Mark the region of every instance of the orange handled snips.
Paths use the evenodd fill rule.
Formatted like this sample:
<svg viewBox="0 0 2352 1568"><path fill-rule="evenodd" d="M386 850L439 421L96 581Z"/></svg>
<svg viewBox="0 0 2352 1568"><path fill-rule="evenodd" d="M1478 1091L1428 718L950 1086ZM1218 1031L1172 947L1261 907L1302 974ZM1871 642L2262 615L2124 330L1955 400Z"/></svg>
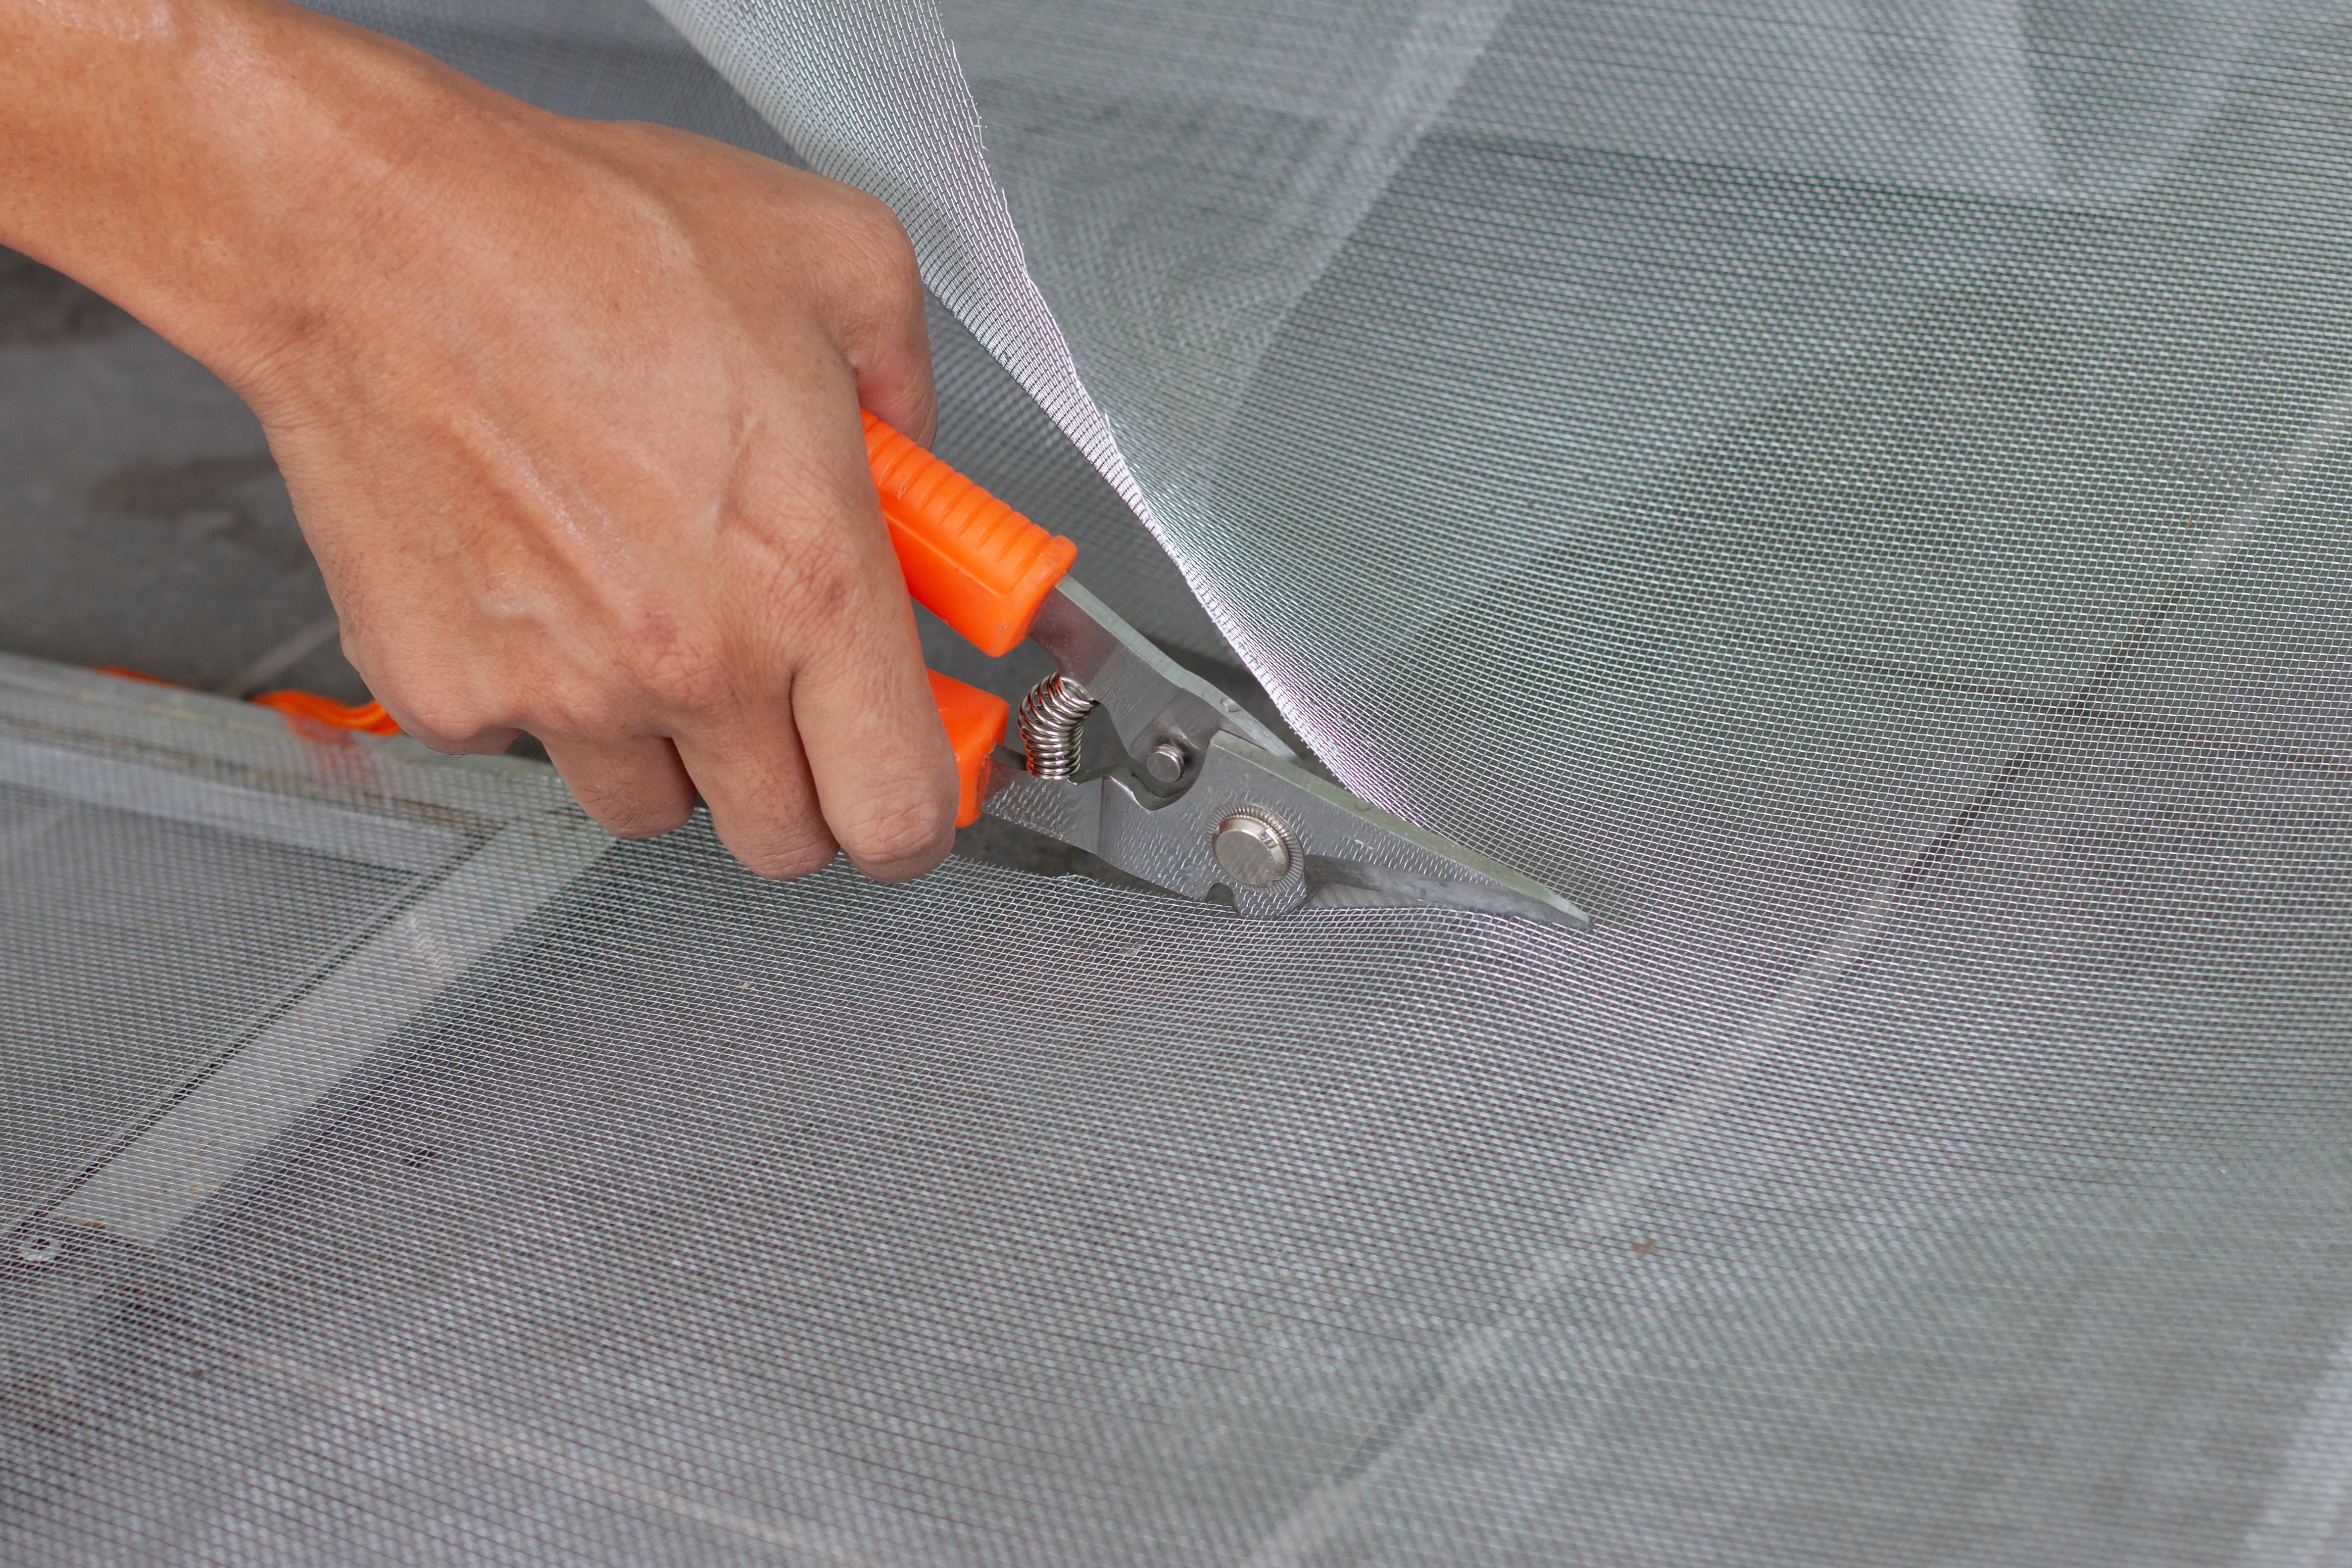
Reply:
<svg viewBox="0 0 2352 1568"><path fill-rule="evenodd" d="M867 411L863 416L867 456L892 543L911 595L990 657L1001 657L1024 639L1040 605L1075 563L1074 542L1045 531ZM957 761L960 784L958 826L968 826L981 815L990 757L1005 734L1010 708L1003 699L933 671L929 675L933 694Z"/></svg>
<svg viewBox="0 0 2352 1568"><path fill-rule="evenodd" d="M1271 916L1310 905L1436 904L1580 928L1589 919L1578 906L1515 870L1387 814L1300 769L1283 742L1234 701L1174 662L1068 575L1075 544L1038 527L868 412L863 417L870 468L909 593L985 653L999 657L1027 637L1053 658L1057 670L1024 700L1019 729L1026 757L997 752L1009 711L1003 700L931 672L934 693L956 753L961 784L959 826L986 813L1074 844L1131 874L1191 898L1206 898L1222 886L1240 913ZM1109 719L1128 756L1124 765L1090 773L1079 767L1079 727L1097 710Z"/></svg>
<svg viewBox="0 0 2352 1568"><path fill-rule="evenodd" d="M1077 549L1069 539L1050 534L872 414L863 413L868 463L910 595L990 657L1001 657L1024 639L1040 604L1073 565Z"/></svg>

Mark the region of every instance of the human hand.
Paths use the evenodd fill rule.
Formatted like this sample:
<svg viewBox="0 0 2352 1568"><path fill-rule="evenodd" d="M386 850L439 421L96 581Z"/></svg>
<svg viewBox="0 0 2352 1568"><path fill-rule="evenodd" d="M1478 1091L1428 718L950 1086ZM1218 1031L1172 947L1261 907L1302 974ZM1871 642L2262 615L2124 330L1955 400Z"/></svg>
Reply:
<svg viewBox="0 0 2352 1568"><path fill-rule="evenodd" d="M762 875L797 876L845 851L869 875L898 879L931 868L953 841L953 763L925 679L911 612L866 469L858 405L926 440L936 423L919 282L909 245L887 207L850 189L722 145L662 128L565 121L500 96L386 40L259 0L218 0L212 87L249 105L236 143L193 174L219 186L227 215L189 215L202 242L234 250L202 300L156 284L129 300L221 374L259 414L341 618L345 653L403 729L440 751L497 752L530 730L591 815L616 835L648 837L682 824L700 794L727 847Z"/></svg>

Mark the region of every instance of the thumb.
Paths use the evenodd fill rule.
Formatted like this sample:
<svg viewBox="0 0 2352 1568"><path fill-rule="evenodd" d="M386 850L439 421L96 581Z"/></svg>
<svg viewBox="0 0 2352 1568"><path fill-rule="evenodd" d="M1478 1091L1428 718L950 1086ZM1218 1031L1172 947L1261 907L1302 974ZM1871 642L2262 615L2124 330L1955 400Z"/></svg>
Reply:
<svg viewBox="0 0 2352 1568"><path fill-rule="evenodd" d="M831 296L836 343L854 376L858 404L926 447L936 436L938 411L926 318L927 298L912 244L888 206L870 199L862 205L860 243L850 249L849 276L836 279Z"/></svg>

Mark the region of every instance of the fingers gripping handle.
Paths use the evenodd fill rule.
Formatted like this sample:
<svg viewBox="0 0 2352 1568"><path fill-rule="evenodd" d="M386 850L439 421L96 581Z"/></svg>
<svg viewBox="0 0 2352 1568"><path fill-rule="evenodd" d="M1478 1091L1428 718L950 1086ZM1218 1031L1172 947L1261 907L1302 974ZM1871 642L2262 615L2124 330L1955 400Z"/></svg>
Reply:
<svg viewBox="0 0 2352 1568"><path fill-rule="evenodd" d="M960 788L957 826L968 826L981 816L989 759L1004 736L1010 710L1005 700L933 671L929 672L932 692L956 758Z"/></svg>
<svg viewBox="0 0 2352 1568"><path fill-rule="evenodd" d="M864 423L869 466L909 594L990 657L1000 657L1023 641L1040 603L1068 571L1076 552L1071 540L1049 534L867 411ZM1004 736L1010 707L1003 699L930 671L933 694L956 756L960 779L959 827L979 817L990 756Z"/></svg>
<svg viewBox="0 0 2352 1568"><path fill-rule="evenodd" d="M960 785L957 826L968 826L980 816L989 757L1006 733L1010 707L1003 699L934 672L928 672L935 701L956 758ZM397 724L376 701L357 708L339 703L317 694L295 689L268 692L250 700L293 718L382 735L400 734ZM128 670L119 672L133 679L154 680Z"/></svg>
<svg viewBox="0 0 2352 1568"><path fill-rule="evenodd" d="M1039 528L869 414L864 416L869 462L909 592L985 652L1000 656L1022 641L1038 605L1075 560L1075 545ZM957 826L968 826L980 816L990 758L1005 735L1010 707L1002 698L929 671L932 693L957 761L960 786ZM281 691L253 699L294 717L381 734L398 733L398 727L377 703L352 709L308 692Z"/></svg>
<svg viewBox="0 0 2352 1568"><path fill-rule="evenodd" d="M1076 554L1072 541L1048 533L868 412L863 415L869 465L910 595L990 657L1000 657L1022 641L1042 600L1067 572Z"/></svg>

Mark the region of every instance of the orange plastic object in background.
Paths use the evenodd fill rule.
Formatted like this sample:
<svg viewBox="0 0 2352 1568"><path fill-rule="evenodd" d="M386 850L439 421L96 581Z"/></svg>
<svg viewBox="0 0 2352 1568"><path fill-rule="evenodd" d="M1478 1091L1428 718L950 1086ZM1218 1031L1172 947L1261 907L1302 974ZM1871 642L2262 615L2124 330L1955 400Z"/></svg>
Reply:
<svg viewBox="0 0 2352 1568"><path fill-rule="evenodd" d="M869 464L907 584L912 595L990 657L1002 656L1022 641L1042 600L1069 570L1076 552L1073 542L1043 530L868 412L863 416Z"/></svg>
<svg viewBox="0 0 2352 1568"><path fill-rule="evenodd" d="M343 704L315 693L291 689L263 693L247 700L257 705L266 706L291 717L312 721L336 729L385 735L401 733L398 726L378 701L358 706ZM104 665L91 667L94 672L136 682L181 689L176 682L127 667Z"/></svg>
<svg viewBox="0 0 2352 1568"><path fill-rule="evenodd" d="M178 689L178 683L148 673L125 667L111 665L90 666L94 672L140 683Z"/></svg>
<svg viewBox="0 0 2352 1568"><path fill-rule="evenodd" d="M398 734L401 730L378 701L354 707L338 702L315 693L289 689L267 692L251 698L251 701L291 716L311 720L336 728L382 735Z"/></svg>
<svg viewBox="0 0 2352 1568"><path fill-rule="evenodd" d="M1004 737L1011 709L1005 700L931 670L928 672L935 700L956 757L960 784L957 826L968 826L980 816L989 757Z"/></svg>

